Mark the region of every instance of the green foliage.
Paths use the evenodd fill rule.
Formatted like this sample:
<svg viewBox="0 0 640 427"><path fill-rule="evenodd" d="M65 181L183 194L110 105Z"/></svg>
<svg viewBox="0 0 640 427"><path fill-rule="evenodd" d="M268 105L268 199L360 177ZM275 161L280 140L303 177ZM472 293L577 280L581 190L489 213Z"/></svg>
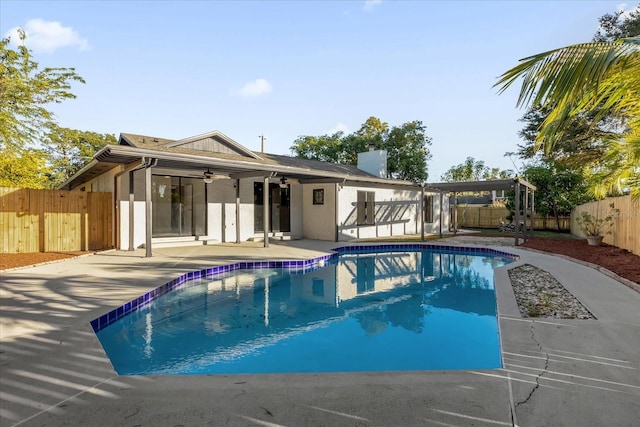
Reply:
<svg viewBox="0 0 640 427"><path fill-rule="evenodd" d="M27 188L51 188L62 182L81 167L94 152L106 143L116 142L113 135L104 135L61 128L57 126L53 113L47 107L52 104L76 97L70 91L73 82L85 82L72 68L46 68L40 69L38 63L33 60L30 50L23 46L27 36L20 29L19 34L20 44L15 50L11 48L9 38L0 40L0 185Z"/></svg>
<svg viewBox="0 0 640 427"><path fill-rule="evenodd" d="M589 212L583 211L577 216L576 221L584 234L588 236L603 236L606 234L611 234L611 229L614 220L619 215L620 211L612 202L609 206L610 209L601 216L600 215L592 216Z"/></svg>
<svg viewBox="0 0 640 427"><path fill-rule="evenodd" d="M632 10L623 18L623 11L618 11L612 14L606 14L599 18L600 27L592 41L597 42L613 42L620 39L640 35L640 5L633 10Z"/></svg>
<svg viewBox="0 0 640 427"><path fill-rule="evenodd" d="M495 85L500 87L500 94L517 81L522 80L518 105L541 111L543 115L532 120L541 119L537 128L523 131L536 142L526 147L521 153L531 155L545 148L544 161L558 161L571 160L567 165L580 164L584 159L589 163L581 165L591 169L591 189L595 195L619 194L627 191L640 198L640 96L640 37L637 30L640 26L640 9L636 9L627 20L620 20L621 14L605 15L601 20L601 30L592 43L582 43L538 54L521 60L520 64L504 73ZM618 35L631 36L613 42Z"/></svg>
<svg viewBox="0 0 640 427"><path fill-rule="evenodd" d="M313 136L301 136L294 141L291 150L294 156L309 159L342 164L357 165L357 153L368 151L370 144L377 149L387 150L388 155L387 163L388 177L419 182L426 180L428 176L426 163L431 157L428 147L431 143L431 139L426 134L426 127L419 121L411 121L399 126L394 126L390 128L388 124L373 116L365 121L358 131L348 135L338 132L331 135Z"/></svg>
<svg viewBox="0 0 640 427"><path fill-rule="evenodd" d="M501 170L498 168L491 168L485 165L484 161L476 160L472 157L467 157L463 163L452 167L445 172L440 178L445 182L452 182L475 181L497 179L506 179L513 175L513 171L509 170Z"/></svg>
<svg viewBox="0 0 640 427"><path fill-rule="evenodd" d="M0 156L0 186L6 187L32 188L37 189L48 188L48 174L50 171L46 163L47 154L40 150L4 150Z"/></svg>
<svg viewBox="0 0 640 427"><path fill-rule="evenodd" d="M389 170L394 178L419 182L424 181L428 178L426 162L432 157L428 151L427 147L431 139L425 136L425 128L419 120L405 123L399 127L392 127L383 143L384 148L388 154L387 166Z"/></svg>
<svg viewBox="0 0 640 427"><path fill-rule="evenodd" d="M55 123L52 112L46 108L48 104L59 103L65 99L76 98L70 91L72 82L85 82L72 68L49 68L39 69L38 63L33 60L30 51L23 45L26 38L25 32L19 31L21 45L14 51L10 46L10 38L4 38L0 42L0 149L24 149L39 142L46 131Z"/></svg>
<svg viewBox="0 0 640 427"><path fill-rule="evenodd" d="M523 176L537 188L534 203L535 211L545 216L551 215L558 221L561 216L568 216L573 208L578 205L592 200L587 191L587 182L582 173L578 170L556 166L549 164L542 164L527 167L524 171Z"/></svg>
<svg viewBox="0 0 640 427"><path fill-rule="evenodd" d="M308 159L341 164L347 163L344 157L344 151L341 146L343 137L343 132L337 132L332 135L312 136L301 136L295 140L294 144L297 156Z"/></svg>
<svg viewBox="0 0 640 427"><path fill-rule="evenodd" d="M51 169L50 178L51 186L55 187L63 183L90 161L94 154L107 144L116 144L117 140L115 136L110 134L101 134L93 132L62 128L54 124L45 141L45 149Z"/></svg>
<svg viewBox="0 0 640 427"><path fill-rule="evenodd" d="M585 169L589 170L599 163L606 151L606 146L602 142L618 135L611 130L616 128L619 124L613 117L602 118L598 124L593 122L594 113L579 114L572 119L572 123L567 126L567 131L564 137L556 142L552 150L547 152L537 149L537 142L538 130L548 115L550 109L532 108L520 120L525 123L525 127L519 132L519 136L525 141L525 145L518 145L518 156L522 159L534 159L549 163L553 163L578 170Z"/></svg>

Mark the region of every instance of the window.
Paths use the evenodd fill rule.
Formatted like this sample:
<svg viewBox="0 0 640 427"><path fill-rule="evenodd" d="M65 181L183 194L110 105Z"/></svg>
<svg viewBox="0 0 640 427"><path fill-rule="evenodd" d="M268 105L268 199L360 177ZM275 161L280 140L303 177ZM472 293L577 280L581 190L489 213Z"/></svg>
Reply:
<svg viewBox="0 0 640 427"><path fill-rule="evenodd" d="M313 205L324 205L324 189L314 189L313 192Z"/></svg>
<svg viewBox="0 0 640 427"><path fill-rule="evenodd" d="M424 199L424 203L423 207L424 211L424 222L427 223L433 223L434 221L434 196L432 195L425 195Z"/></svg>
<svg viewBox="0 0 640 427"><path fill-rule="evenodd" d="M359 191L357 193L357 225L375 225L375 192Z"/></svg>

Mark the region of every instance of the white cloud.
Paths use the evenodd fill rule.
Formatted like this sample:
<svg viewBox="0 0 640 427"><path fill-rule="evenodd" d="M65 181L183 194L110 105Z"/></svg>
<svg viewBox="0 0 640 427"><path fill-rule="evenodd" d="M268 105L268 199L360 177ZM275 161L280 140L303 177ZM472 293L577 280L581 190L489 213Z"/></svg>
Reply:
<svg viewBox="0 0 640 427"><path fill-rule="evenodd" d="M345 135L350 133L350 131L346 124L339 122L334 128L327 131L326 134L328 135L332 135L338 132L343 132Z"/></svg>
<svg viewBox="0 0 640 427"><path fill-rule="evenodd" d="M635 12L636 13L640 12L640 5L635 7L628 10L625 10L628 4L624 3L622 4L621 4L617 7L618 11L622 12L621 17L620 17L622 21L624 21L629 18L630 18L631 13Z"/></svg>
<svg viewBox="0 0 640 427"><path fill-rule="evenodd" d="M248 82L239 90L232 90L231 92L244 97L255 97L263 95L268 93L272 91L272 85L266 80L262 78L259 78L254 81Z"/></svg>
<svg viewBox="0 0 640 427"><path fill-rule="evenodd" d="M50 21L45 21L41 19L32 19L27 21L23 29L26 34L26 46L36 52L49 53L53 53L56 49L69 46L78 46L79 50L85 50L89 48L87 39L80 37L77 31L69 27L63 27L60 22ZM18 27L14 27L5 35L11 38L13 44L18 44L20 41L18 33Z"/></svg>
<svg viewBox="0 0 640 427"><path fill-rule="evenodd" d="M369 11L373 9L374 7L382 2L382 0L365 0L364 9L365 10Z"/></svg>

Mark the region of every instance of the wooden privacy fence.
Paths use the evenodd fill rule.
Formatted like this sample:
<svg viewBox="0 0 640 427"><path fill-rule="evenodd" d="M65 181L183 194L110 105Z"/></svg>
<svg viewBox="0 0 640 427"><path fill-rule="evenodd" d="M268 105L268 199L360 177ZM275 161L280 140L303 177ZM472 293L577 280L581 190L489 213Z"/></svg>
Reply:
<svg viewBox="0 0 640 427"><path fill-rule="evenodd" d="M112 220L112 193L46 190L26 189L0 187L0 253L8 253L101 250L113 247Z"/></svg>
<svg viewBox="0 0 640 427"><path fill-rule="evenodd" d="M458 223L460 227L478 228L498 228L501 221L509 222L506 219L509 214L509 210L503 207L483 206L457 206L458 218ZM534 229L541 230L549 229L552 230L558 230L558 225L554 217L544 217L536 215L534 219ZM559 221L560 225L559 231L570 231L570 217L560 217Z"/></svg>
<svg viewBox="0 0 640 427"><path fill-rule="evenodd" d="M621 211L614 221L611 230L611 234L605 235L604 242L605 243L629 250L635 254L640 255L640 200L633 201L630 195L610 198L581 205L574 210L572 215L571 228L572 233L580 236L584 236L579 227L575 219L584 211L588 212L595 217L601 217L606 215L611 209L609 205L612 203Z"/></svg>

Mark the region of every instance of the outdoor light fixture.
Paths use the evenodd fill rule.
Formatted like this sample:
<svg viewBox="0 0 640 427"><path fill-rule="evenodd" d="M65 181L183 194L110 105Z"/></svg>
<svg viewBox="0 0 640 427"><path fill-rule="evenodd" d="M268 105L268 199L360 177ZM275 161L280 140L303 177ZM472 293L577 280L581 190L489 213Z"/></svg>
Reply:
<svg viewBox="0 0 640 427"><path fill-rule="evenodd" d="M211 184L213 182L213 178L214 174L213 174L208 167L206 172L204 172L203 182L207 184Z"/></svg>
<svg viewBox="0 0 640 427"><path fill-rule="evenodd" d="M282 176L281 180L279 185L281 189L286 189L288 186L286 181L287 181L286 177L284 176Z"/></svg>

